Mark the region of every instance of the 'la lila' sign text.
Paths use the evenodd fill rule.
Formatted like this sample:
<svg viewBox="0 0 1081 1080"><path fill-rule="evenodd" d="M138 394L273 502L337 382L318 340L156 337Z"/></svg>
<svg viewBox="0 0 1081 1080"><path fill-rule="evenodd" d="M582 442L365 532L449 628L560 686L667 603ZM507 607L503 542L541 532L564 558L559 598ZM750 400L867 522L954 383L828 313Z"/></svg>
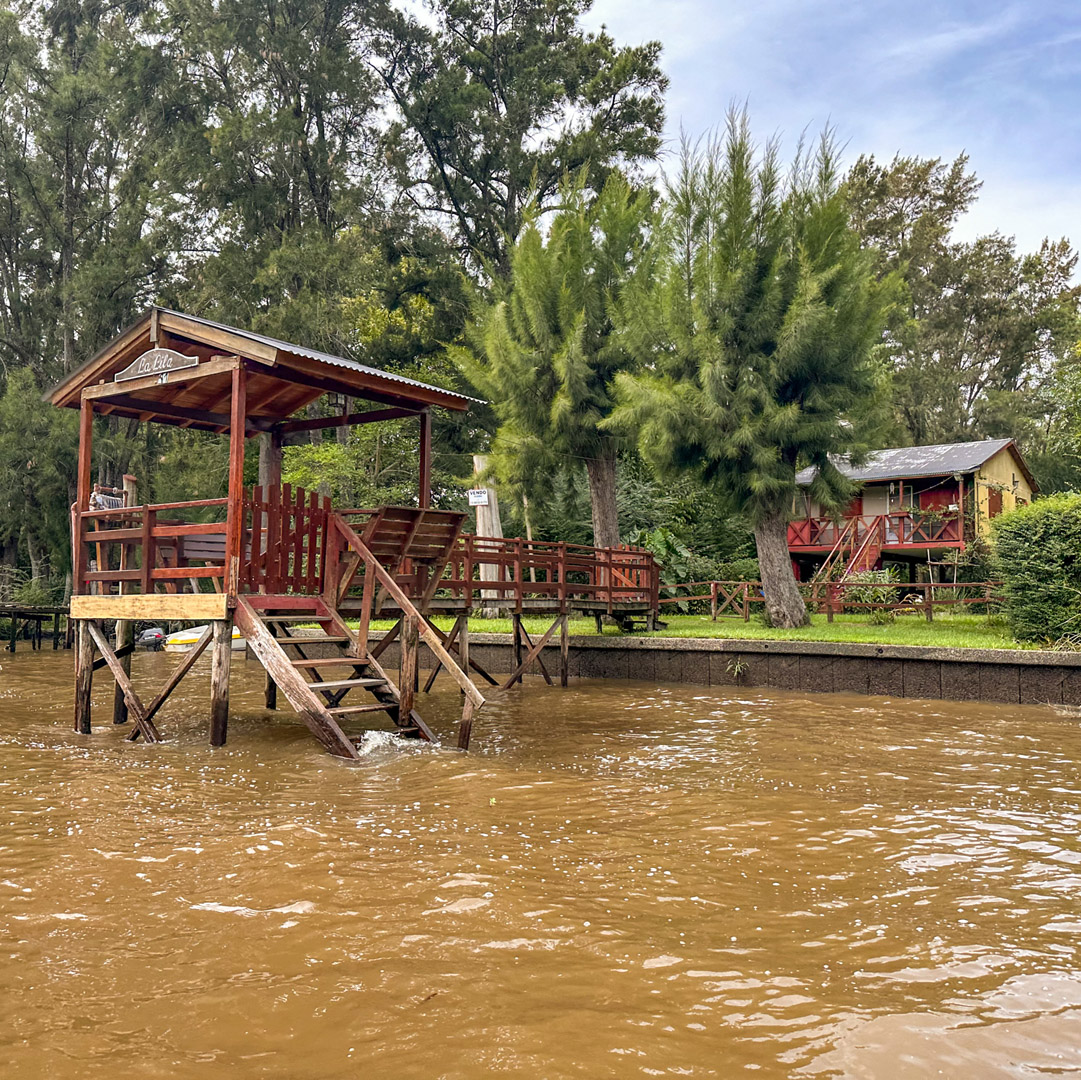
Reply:
<svg viewBox="0 0 1081 1080"><path fill-rule="evenodd" d="M167 375L168 372L197 366L199 362L198 356L190 356L165 348L153 348L135 359L127 368L115 375L115 381L123 381L151 375Z"/></svg>

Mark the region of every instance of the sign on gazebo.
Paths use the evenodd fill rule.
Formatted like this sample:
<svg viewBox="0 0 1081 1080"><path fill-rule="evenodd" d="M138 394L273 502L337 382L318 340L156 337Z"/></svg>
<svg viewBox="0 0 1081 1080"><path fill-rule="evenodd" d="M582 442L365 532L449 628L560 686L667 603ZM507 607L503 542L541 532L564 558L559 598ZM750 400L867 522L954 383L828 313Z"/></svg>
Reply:
<svg viewBox="0 0 1081 1080"><path fill-rule="evenodd" d="M168 372L197 366L199 362L198 356L185 355L173 350L164 348L153 348L142 354L126 368L114 376L114 380L118 382L155 374L167 374Z"/></svg>

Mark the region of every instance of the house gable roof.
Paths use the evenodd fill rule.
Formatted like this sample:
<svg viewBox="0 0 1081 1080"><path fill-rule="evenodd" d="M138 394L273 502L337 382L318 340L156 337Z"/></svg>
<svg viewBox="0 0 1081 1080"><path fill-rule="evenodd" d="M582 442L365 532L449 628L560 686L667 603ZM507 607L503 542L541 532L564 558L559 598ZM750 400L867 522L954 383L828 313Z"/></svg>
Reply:
<svg viewBox="0 0 1081 1080"><path fill-rule="evenodd" d="M977 471L981 466L1001 451L1009 449L1033 491L1037 490L1037 484L1012 439L998 439L969 442L883 449L872 453L862 466L851 466L844 460L834 461L838 468L848 479L860 483L969 473ZM797 472L796 483L801 486L811 485L815 472L812 466Z"/></svg>

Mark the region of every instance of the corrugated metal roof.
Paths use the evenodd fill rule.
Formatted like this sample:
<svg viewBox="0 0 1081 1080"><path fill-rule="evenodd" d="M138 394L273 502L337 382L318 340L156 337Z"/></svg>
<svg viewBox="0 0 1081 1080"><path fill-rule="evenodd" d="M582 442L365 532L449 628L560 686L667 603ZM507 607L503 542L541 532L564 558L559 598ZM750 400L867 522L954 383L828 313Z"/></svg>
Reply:
<svg viewBox="0 0 1081 1080"><path fill-rule="evenodd" d="M853 467L842 459L833 461L844 476L857 482L898 479L972 472L996 454L1013 443L1011 438L970 442L884 449L872 453L863 466ZM814 468L807 467L796 474L797 485L809 485L814 477Z"/></svg>
<svg viewBox="0 0 1081 1080"><path fill-rule="evenodd" d="M227 332L267 346L320 362L374 376L404 385L435 391L464 401L484 403L482 399L472 397L405 377L394 373L364 365L359 362L238 328L186 313L165 308L158 308L163 312L212 328Z"/></svg>

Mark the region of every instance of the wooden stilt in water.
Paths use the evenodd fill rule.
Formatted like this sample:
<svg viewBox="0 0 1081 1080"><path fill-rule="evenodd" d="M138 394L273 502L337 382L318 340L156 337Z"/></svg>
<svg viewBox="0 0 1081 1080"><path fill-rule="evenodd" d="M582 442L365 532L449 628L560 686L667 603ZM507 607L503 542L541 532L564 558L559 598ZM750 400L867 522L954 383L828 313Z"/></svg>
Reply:
<svg viewBox="0 0 1081 1080"><path fill-rule="evenodd" d="M264 694L265 708L269 710L277 710L277 685L269 669L264 669L265 673ZM273 636L277 637L276 629L272 626L268 628Z"/></svg>
<svg viewBox="0 0 1081 1080"><path fill-rule="evenodd" d="M459 644L458 653L461 663L461 668L468 675L470 666L469 645L469 627L468 623L469 615L467 612L461 616L461 624L459 636ZM464 695L464 690L459 691Z"/></svg>
<svg viewBox="0 0 1081 1080"><path fill-rule="evenodd" d="M458 748L462 750L468 750L471 733L473 715L475 711L475 707L472 701L468 697L464 703L462 717L459 729Z"/></svg>
<svg viewBox="0 0 1081 1080"><path fill-rule="evenodd" d="M399 715L404 718L409 716L414 706L417 683L419 640L419 619L416 615L406 614L402 620L400 655L400 676L399 681L400 703Z"/></svg>
<svg viewBox="0 0 1081 1080"><path fill-rule="evenodd" d="M60 642L60 615L59 612L53 614L52 648L54 651L58 650Z"/></svg>
<svg viewBox="0 0 1081 1080"><path fill-rule="evenodd" d="M229 681L232 645L232 619L214 620L212 626L211 718L210 741L212 746L222 746L226 743L229 703Z"/></svg>
<svg viewBox="0 0 1081 1080"><path fill-rule="evenodd" d="M96 622L88 620L87 625L91 639L109 668L124 696L128 711L135 721L147 742L159 742L160 737L155 726L147 717L145 708L135 691L121 661Z"/></svg>
<svg viewBox="0 0 1081 1080"><path fill-rule="evenodd" d="M130 681L132 647L134 640L135 623L128 620L118 620L116 624L115 644L119 661ZM129 721L128 706L123 688L118 681L115 690L114 699L113 720L114 724L123 724Z"/></svg>
<svg viewBox="0 0 1081 1080"><path fill-rule="evenodd" d="M74 730L81 734L91 734L91 699L93 672L93 644L87 620L78 620L75 624L76 647L75 652L75 711Z"/></svg>
<svg viewBox="0 0 1081 1080"><path fill-rule="evenodd" d="M508 689L516 682L521 683L524 671L534 660L538 660L543 649L551 639L557 628L561 626L563 620L563 616L558 616L542 637L538 639L536 643L530 642L530 649L523 659L519 659L515 670L500 688L504 690ZM548 683L553 684L546 671L541 665Z"/></svg>
<svg viewBox="0 0 1081 1080"><path fill-rule="evenodd" d="M568 686L569 668L569 617L563 613L560 622L560 685L565 688Z"/></svg>
<svg viewBox="0 0 1081 1080"><path fill-rule="evenodd" d="M512 616L513 640L513 648L515 668L517 681L521 682L522 660L522 638L521 615L515 612ZM516 678L512 678L504 684L503 688L506 688L513 684Z"/></svg>

